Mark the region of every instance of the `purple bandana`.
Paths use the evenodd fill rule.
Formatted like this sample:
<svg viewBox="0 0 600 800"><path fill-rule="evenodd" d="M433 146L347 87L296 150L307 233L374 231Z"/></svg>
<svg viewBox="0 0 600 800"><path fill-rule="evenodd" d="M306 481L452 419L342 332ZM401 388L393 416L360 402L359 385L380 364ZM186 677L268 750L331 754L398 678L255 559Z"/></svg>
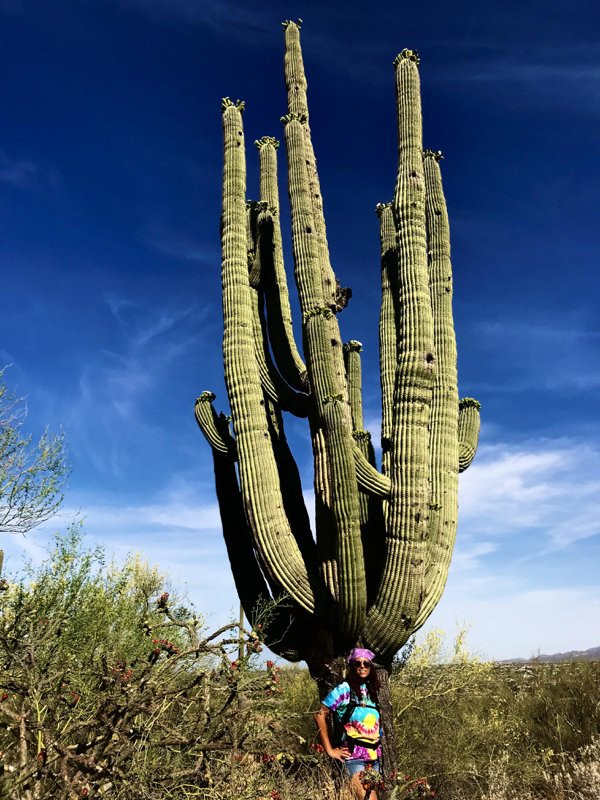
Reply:
<svg viewBox="0 0 600 800"><path fill-rule="evenodd" d="M348 655L346 660L348 664L349 664L360 658L363 658L368 660L373 661L376 655L371 651L365 648L353 648Z"/></svg>

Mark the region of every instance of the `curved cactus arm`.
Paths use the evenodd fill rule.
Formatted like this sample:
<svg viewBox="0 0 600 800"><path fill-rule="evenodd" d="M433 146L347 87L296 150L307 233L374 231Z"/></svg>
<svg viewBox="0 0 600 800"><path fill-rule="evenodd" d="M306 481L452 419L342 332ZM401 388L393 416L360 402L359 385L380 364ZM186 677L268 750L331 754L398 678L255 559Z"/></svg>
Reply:
<svg viewBox="0 0 600 800"><path fill-rule="evenodd" d="M480 404L475 398L462 398L459 403L459 411L458 434L459 450L458 455L459 473L465 471L470 465L476 453L478 442L480 426Z"/></svg>
<svg viewBox="0 0 600 800"><path fill-rule="evenodd" d="M398 254L396 229L392 207L392 203L377 204L376 211L380 221L381 271L382 294L379 323L380 375L382 412L381 435L382 457L382 472L389 475L389 467L392 433L393 399L397 354L397 337L396 322L398 313L395 307L398 301L397 281L398 275Z"/></svg>
<svg viewBox="0 0 600 800"><path fill-rule="evenodd" d="M296 114L301 118L305 141L305 154L310 198L312 209L315 233L321 266L323 297L324 305L334 311L338 309L337 282L330 261L323 207L323 202L310 130L307 97L307 85L300 42L300 22L287 20L282 23L285 31L285 46L284 73L288 99L288 113Z"/></svg>
<svg viewBox="0 0 600 800"><path fill-rule="evenodd" d="M244 509L253 534L254 543L269 581L277 584L302 608L311 614L326 599L325 590L316 571L304 563L284 511L276 462L273 454L254 352L251 291L248 280L246 225L244 137L240 104L235 104L226 98L223 103L224 154L222 224L222 275L224 327L223 350L226 382L238 451L240 482Z"/></svg>
<svg viewBox="0 0 600 800"><path fill-rule="evenodd" d="M458 400L456 343L452 312L452 270L450 256L450 238L448 218L439 163L442 156L440 151L425 150L424 165L426 196L426 216L430 288L434 325L434 345L436 357L436 369L433 390L429 439L430 443L430 478L431 492L424 596L415 627L420 627L432 612L442 595L446 582L456 536L458 495Z"/></svg>
<svg viewBox="0 0 600 800"><path fill-rule="evenodd" d="M232 460L213 450L213 458L216 491L222 524L224 539L237 593L247 618L254 626L257 614L262 609L271 606L273 600L267 584L258 563L253 546L251 533L244 512L235 467ZM265 642L274 652L292 661L301 660L300 649L301 640L298 635L297 626L292 623L288 609L283 602L277 605L269 615L269 623L265 630Z"/></svg>
<svg viewBox="0 0 600 800"><path fill-rule="evenodd" d="M355 461L357 480L359 487L365 492L376 497L388 498L391 492L391 481L389 477L381 474L377 470L369 461L359 447L355 447L353 452Z"/></svg>
<svg viewBox="0 0 600 800"><path fill-rule="evenodd" d="M310 520L304 499L300 475L294 458L285 435L282 413L278 406L266 397L265 402L273 450L277 464L285 512L305 563L316 564L316 545L311 530Z"/></svg>
<svg viewBox="0 0 600 800"><path fill-rule="evenodd" d="M414 625L422 599L429 506L429 443L428 438L433 380L433 325L427 264L420 92L416 53L406 50L395 59L399 141L399 165L393 208L398 234L399 260L398 286L401 314L397 321L398 339L390 461L391 492L386 511L386 542L385 563L379 591L366 619L365 638L376 652L386 654L395 653L408 638Z"/></svg>
<svg viewBox="0 0 600 800"><path fill-rule="evenodd" d="M271 212L273 220L272 249L262 256L262 285L265 295L269 338L275 362L283 377L292 388L305 392L307 388L307 377L306 368L295 342L289 296L283 256L279 196L277 178L277 150L279 143L275 138L266 136L254 142L259 151L260 173L260 200L266 203Z"/></svg>
<svg viewBox="0 0 600 800"><path fill-rule="evenodd" d="M308 398L306 394L295 391L284 381L273 362L269 348L266 322L263 312L263 300L260 276L265 272L265 262L270 257L272 244L273 222L271 214L265 203L259 203L258 208L259 212L256 229L256 244L253 248L255 255L250 274L251 296L253 315L253 326L256 360L262 386L268 397L282 408L298 417L305 418L308 412ZM251 281L254 276L256 280L255 284Z"/></svg>
<svg viewBox="0 0 600 800"><path fill-rule="evenodd" d="M195 416L200 429L209 444L214 451L233 460L237 460L237 451L234 438L230 435L228 423L224 415L217 415L212 405L216 395L209 391L204 391L195 401Z"/></svg>
<svg viewBox="0 0 600 800"><path fill-rule="evenodd" d="M316 240L305 153L305 138L302 124L295 113L284 117L286 146L288 155L289 192L292 217L292 241L295 264L295 274L303 320L304 349L311 391L311 411L313 427L323 429L330 495L330 523L328 531L317 529L317 537L334 537L338 578L338 622L343 636L354 639L363 625L366 608L365 574L359 523L358 498L353 452L352 432L339 327L335 315L324 305L318 244Z"/></svg>

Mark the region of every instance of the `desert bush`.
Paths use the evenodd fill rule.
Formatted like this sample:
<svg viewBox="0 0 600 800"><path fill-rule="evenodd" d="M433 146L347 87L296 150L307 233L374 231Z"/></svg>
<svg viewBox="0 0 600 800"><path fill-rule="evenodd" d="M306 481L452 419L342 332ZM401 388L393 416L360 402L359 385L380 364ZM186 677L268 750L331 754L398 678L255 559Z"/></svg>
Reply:
<svg viewBox="0 0 600 800"><path fill-rule="evenodd" d="M574 774L572 765L582 758L593 775L593 753L587 749L600 731L600 664L596 662L501 664L481 663L465 650L463 635L459 635L450 654L444 651L442 636L433 633L407 657L403 666L395 672L393 684L400 769L410 774L427 776L439 795L454 800L502 800L513 797L525 800L529 796L554 800L588 795L554 794L553 782Z"/></svg>
<svg viewBox="0 0 600 800"><path fill-rule="evenodd" d="M163 577L136 557L119 567L105 565L101 550L86 550L77 531L58 538L51 558L37 570L30 569L0 593L0 797L7 799L102 797L135 799L165 797L257 798L278 791L276 783L291 772L295 759L276 743L289 740L279 697L279 668L271 662L261 669L254 663L260 647L260 620L255 631L242 631L242 654L239 658L240 634L236 623L208 633L199 617L164 591ZM297 776L308 769L302 764L295 767Z"/></svg>
<svg viewBox="0 0 600 800"><path fill-rule="evenodd" d="M253 631L239 631L237 622L211 633L194 610L167 593L163 576L135 556L121 566L107 565L101 550L86 549L77 530L57 539L54 553L42 567L28 570L0 593L0 796L5 800L72 800L83 797L107 797L125 800L208 798L216 800L301 800L344 797L344 787L331 771L331 761L319 751L312 715L319 702L316 687L305 669L279 666L260 655L262 626L268 625L269 607ZM462 633L447 652L441 635L434 633L407 650L394 669L391 681L399 746L398 779L389 796L396 800L437 795L445 800L588 800L600 797L600 667L598 663L499 665L482 663L467 654Z"/></svg>

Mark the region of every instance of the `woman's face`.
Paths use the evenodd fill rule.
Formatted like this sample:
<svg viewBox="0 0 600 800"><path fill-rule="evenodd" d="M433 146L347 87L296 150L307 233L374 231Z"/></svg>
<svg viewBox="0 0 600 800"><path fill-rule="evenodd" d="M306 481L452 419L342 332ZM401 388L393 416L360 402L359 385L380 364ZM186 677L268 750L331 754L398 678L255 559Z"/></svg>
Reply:
<svg viewBox="0 0 600 800"><path fill-rule="evenodd" d="M352 664L355 671L358 677L363 679L367 677L370 673L371 667L371 663L368 659L362 658L357 658Z"/></svg>

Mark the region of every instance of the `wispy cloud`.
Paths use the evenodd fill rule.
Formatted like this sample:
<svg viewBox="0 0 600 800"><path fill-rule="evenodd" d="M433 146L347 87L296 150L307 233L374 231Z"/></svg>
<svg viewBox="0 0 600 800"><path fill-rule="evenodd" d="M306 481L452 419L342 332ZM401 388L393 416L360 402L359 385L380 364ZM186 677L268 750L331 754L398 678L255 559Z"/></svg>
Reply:
<svg viewBox="0 0 600 800"><path fill-rule="evenodd" d="M537 555L541 549L547 551L565 548L578 541L600 534L600 451L592 445L572 440L553 441L543 440L525 443L518 447L499 444L483 446L469 470L460 479L460 535L468 545L483 538L508 542L511 537L522 536L526 530L539 531Z"/></svg>
<svg viewBox="0 0 600 800"><path fill-rule="evenodd" d="M42 192L59 188L60 184L60 177L55 167L41 164L29 158L12 158L0 149L0 183L5 184L25 192Z"/></svg>
<svg viewBox="0 0 600 800"><path fill-rule="evenodd" d="M256 5L250 6L226 0L221 0L217 3L198 2L197 0L117 0L119 7L141 12L153 21L160 22L168 19L192 25L203 25L218 31L227 31L230 36L242 35L264 36L266 41L271 37L272 27L267 10Z"/></svg>
<svg viewBox="0 0 600 800"><path fill-rule="evenodd" d="M147 246L163 254L178 259L206 263L218 263L220 256L218 248L213 243L207 243L190 234L185 232L159 228L142 234L142 239Z"/></svg>
<svg viewBox="0 0 600 800"><path fill-rule="evenodd" d="M112 347L99 350L81 370L77 395L68 406L70 412L65 420L71 448L79 458L93 463L96 469L117 476L122 474L124 462L135 456L138 442L145 437L149 440L160 436L161 412L169 379L177 365L200 341L203 333L199 326L205 323L209 308L175 302L159 306L139 300L107 295L105 299L111 318L118 324L119 334L111 336Z"/></svg>

